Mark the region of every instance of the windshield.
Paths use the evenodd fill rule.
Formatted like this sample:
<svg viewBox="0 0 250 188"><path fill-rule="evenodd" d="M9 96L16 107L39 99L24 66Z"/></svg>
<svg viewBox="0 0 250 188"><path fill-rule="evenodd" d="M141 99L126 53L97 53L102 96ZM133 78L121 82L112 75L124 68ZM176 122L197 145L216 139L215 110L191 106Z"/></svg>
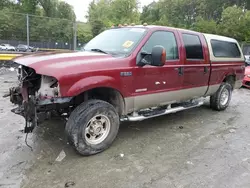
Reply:
<svg viewBox="0 0 250 188"><path fill-rule="evenodd" d="M146 31L146 29L140 28L121 28L117 29L113 29L107 30L98 35L85 45L84 50L89 51L93 51L104 52L112 54L129 54L137 44L143 36Z"/></svg>

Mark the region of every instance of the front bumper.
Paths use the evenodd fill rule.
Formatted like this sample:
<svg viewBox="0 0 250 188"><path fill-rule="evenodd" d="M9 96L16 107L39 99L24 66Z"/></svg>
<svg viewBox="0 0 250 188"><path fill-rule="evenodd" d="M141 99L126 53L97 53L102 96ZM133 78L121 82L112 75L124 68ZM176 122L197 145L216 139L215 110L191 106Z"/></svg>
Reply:
<svg viewBox="0 0 250 188"><path fill-rule="evenodd" d="M242 85L245 87L250 88L250 78L247 76L245 76L243 80Z"/></svg>
<svg viewBox="0 0 250 188"><path fill-rule="evenodd" d="M35 127L40 123L41 123L46 120L51 118L51 115L53 111L59 111L69 107L72 97L57 97L44 99L40 99L33 95L28 95L27 93L27 89L19 87L12 87L14 88L10 88L10 94L9 92L10 100L13 104L15 104L19 106L11 110L14 114L20 115L24 117L26 121L26 123L24 131L26 133L32 132Z"/></svg>

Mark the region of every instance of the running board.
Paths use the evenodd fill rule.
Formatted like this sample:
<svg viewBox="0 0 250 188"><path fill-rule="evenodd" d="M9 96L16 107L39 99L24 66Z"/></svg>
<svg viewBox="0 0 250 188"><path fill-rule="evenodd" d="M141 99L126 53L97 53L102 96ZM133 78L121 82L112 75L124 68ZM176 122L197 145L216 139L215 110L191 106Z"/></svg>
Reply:
<svg viewBox="0 0 250 188"><path fill-rule="evenodd" d="M172 108L164 110L164 112L157 114L151 115L153 116L147 116L141 115L135 116L129 115L131 116L126 116L120 119L120 121L130 121L134 122L137 121L141 121L155 117L162 116L168 114L174 113L188 109L190 109L196 107L202 106L204 103L204 101L202 101L198 102L198 103L194 105L190 105L186 107L182 106Z"/></svg>

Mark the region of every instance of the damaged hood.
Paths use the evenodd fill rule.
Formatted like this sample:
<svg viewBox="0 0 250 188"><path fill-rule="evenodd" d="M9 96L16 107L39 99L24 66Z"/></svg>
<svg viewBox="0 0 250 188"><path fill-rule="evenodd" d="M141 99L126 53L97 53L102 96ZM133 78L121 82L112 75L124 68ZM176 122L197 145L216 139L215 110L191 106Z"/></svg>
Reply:
<svg viewBox="0 0 250 188"><path fill-rule="evenodd" d="M117 61L118 58L115 58L110 55L96 52L91 52L85 51L83 52L56 52L40 53L36 53L31 55L23 56L13 59L14 62L34 69L37 74L41 74L51 76L58 77L67 75L80 73L93 70L101 70L106 68L108 63L115 63L112 61Z"/></svg>

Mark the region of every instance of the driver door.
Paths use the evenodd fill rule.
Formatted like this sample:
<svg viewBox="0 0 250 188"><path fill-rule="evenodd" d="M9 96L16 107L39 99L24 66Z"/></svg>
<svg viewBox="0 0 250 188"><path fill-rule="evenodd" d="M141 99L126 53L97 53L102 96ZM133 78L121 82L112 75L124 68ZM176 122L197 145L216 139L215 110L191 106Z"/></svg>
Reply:
<svg viewBox="0 0 250 188"><path fill-rule="evenodd" d="M155 106L168 104L174 102L178 96L178 91L182 89L183 75L179 74L179 68L183 65L183 61L181 61L179 53L181 44L177 42L178 35L176 31L166 30L162 30L160 31L156 31L152 33L138 55L139 58L142 52L151 53L154 46L159 45L163 46L166 50L167 55L165 65L162 67L156 67L148 65L141 67L137 66L135 69L134 92L134 104L135 110L137 110ZM137 58L137 63L142 59Z"/></svg>

